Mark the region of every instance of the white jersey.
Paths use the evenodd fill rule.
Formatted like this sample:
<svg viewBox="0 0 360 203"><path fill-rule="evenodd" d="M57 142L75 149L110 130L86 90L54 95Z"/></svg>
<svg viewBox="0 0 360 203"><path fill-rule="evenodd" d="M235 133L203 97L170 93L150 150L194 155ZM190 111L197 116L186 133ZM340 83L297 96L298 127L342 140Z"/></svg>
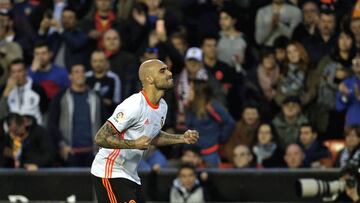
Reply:
<svg viewBox="0 0 360 203"><path fill-rule="evenodd" d="M108 120L118 131L121 135L120 139L134 140L144 135L150 136L152 139L159 134L162 127L165 121L167 110L167 105L164 99L161 99L158 105L154 106L149 100L145 92L143 91L131 96L118 105L113 114ZM137 173L137 169L140 161L145 151L136 149L114 149L100 148L93 162L91 169L91 173L96 176L102 178L119 178L119 177L128 179L140 185L141 183Z"/></svg>

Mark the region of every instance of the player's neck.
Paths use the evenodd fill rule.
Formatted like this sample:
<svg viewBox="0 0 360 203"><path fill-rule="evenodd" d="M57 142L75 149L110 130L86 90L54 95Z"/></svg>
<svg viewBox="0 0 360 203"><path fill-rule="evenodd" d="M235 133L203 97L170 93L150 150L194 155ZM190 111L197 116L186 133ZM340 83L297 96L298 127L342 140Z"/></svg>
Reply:
<svg viewBox="0 0 360 203"><path fill-rule="evenodd" d="M152 104L157 105L162 97L163 97L164 93L164 91L160 90L156 90L152 88L147 87L143 87L142 91L145 97L147 97Z"/></svg>

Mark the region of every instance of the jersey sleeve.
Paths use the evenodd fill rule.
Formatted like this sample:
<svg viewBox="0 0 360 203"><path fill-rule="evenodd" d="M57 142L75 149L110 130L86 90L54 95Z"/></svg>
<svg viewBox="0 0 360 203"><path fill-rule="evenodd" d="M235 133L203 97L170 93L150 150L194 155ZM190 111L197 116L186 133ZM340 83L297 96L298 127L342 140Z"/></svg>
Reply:
<svg viewBox="0 0 360 203"><path fill-rule="evenodd" d="M114 112L110 118L108 120L116 129L119 132L123 132L138 121L140 117L140 102L138 98L136 97L130 97L117 106Z"/></svg>

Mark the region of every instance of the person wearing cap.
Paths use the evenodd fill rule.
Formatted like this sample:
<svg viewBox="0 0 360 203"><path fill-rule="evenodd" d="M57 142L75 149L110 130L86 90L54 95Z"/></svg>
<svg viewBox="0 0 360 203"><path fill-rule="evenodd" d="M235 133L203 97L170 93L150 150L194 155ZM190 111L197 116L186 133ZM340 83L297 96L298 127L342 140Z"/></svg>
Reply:
<svg viewBox="0 0 360 203"><path fill-rule="evenodd" d="M185 109L189 102L190 82L193 80L204 80L209 82L209 84L214 91L214 95L221 103L225 104L225 95L222 90L221 85L212 75L208 73L203 64L203 54L201 49L197 47L192 47L187 50L185 57L185 66L176 79L175 84L175 95L178 102L178 113L177 124L181 123L179 127L182 128L185 121L184 118Z"/></svg>
<svg viewBox="0 0 360 203"><path fill-rule="evenodd" d="M295 96L289 96L282 102L282 112L274 118L272 122L276 130L279 137L279 146L284 150L288 144L295 143L298 141L298 137L300 130L301 125L308 122L308 119L302 114L300 105L301 103L299 97Z"/></svg>

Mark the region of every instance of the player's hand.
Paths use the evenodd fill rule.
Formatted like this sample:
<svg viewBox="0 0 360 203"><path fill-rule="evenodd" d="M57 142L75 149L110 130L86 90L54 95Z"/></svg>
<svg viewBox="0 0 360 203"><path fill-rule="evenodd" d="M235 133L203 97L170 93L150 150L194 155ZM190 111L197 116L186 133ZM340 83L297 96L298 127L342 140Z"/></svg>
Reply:
<svg viewBox="0 0 360 203"><path fill-rule="evenodd" d="M195 130L188 130L183 134L184 142L184 143L189 144L193 144L197 142L199 138L199 133Z"/></svg>
<svg viewBox="0 0 360 203"><path fill-rule="evenodd" d="M139 138L135 140L135 148L138 149L144 150L149 148L150 146L151 138L147 136L144 135Z"/></svg>

